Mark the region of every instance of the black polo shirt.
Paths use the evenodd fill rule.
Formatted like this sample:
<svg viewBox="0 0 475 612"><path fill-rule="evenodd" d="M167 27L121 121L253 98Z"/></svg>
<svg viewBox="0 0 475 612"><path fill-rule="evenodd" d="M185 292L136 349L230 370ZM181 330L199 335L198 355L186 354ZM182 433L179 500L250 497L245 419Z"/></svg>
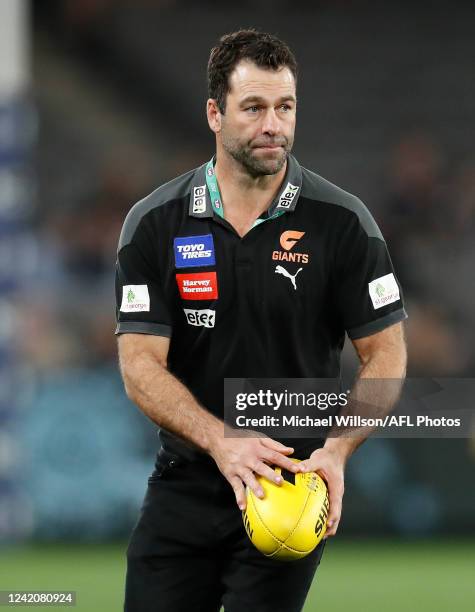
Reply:
<svg viewBox="0 0 475 612"><path fill-rule="evenodd" d="M285 178L277 198L242 239L223 217L223 209L211 162L165 184L133 207L126 218L119 241L116 279L117 333L141 333L171 337L168 359L169 368L193 393L203 406L218 416L223 417L223 378L228 377L296 377L334 378L339 376L341 352L346 332L352 339L368 336L406 318L401 291L381 232L364 204L357 198L301 166L293 156L289 156ZM165 443L173 439L165 432L161 432Z"/></svg>

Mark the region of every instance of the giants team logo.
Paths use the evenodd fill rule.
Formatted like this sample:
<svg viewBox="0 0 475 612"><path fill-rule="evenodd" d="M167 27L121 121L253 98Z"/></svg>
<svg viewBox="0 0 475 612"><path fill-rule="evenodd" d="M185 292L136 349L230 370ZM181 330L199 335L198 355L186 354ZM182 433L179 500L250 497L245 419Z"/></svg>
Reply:
<svg viewBox="0 0 475 612"><path fill-rule="evenodd" d="M272 254L272 259L278 261L283 261L307 264L309 260L309 256L307 253L293 252L294 247L303 236L304 236L305 232L289 230L282 233L280 239L280 245L284 251L275 250Z"/></svg>
<svg viewBox="0 0 475 612"><path fill-rule="evenodd" d="M177 268L215 265L215 259L213 238L211 234L199 236L177 237L174 240L175 264Z"/></svg>
<svg viewBox="0 0 475 612"><path fill-rule="evenodd" d="M216 272L207 272L203 273L183 274L176 274L176 279L181 298L185 300L213 300L218 298L218 288Z"/></svg>

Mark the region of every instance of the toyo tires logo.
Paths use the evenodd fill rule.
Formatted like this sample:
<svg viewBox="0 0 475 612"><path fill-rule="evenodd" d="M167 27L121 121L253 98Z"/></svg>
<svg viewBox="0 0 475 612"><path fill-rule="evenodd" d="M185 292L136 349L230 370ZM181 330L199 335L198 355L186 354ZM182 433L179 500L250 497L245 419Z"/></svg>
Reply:
<svg viewBox="0 0 475 612"><path fill-rule="evenodd" d="M178 268L204 266L215 265L215 255L213 237L211 233L206 235L179 237L175 237L174 244L175 266Z"/></svg>

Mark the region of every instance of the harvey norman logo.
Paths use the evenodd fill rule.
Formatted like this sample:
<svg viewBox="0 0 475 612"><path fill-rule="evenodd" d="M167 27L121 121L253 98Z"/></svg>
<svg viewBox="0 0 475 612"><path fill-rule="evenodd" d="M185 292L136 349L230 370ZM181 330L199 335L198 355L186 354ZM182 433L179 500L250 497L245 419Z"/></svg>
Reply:
<svg viewBox="0 0 475 612"><path fill-rule="evenodd" d="M210 300L217 299L218 293L217 277L216 272L207 272L205 273L183 274L176 274L176 279L180 295L185 300Z"/></svg>
<svg viewBox="0 0 475 612"><path fill-rule="evenodd" d="M307 264L309 260L309 255L306 253L294 252L293 249L300 239L304 236L305 232L293 230L289 230L282 233L280 237L280 245L284 250L282 251L276 250L272 252L272 259L278 261L283 261Z"/></svg>
<svg viewBox="0 0 475 612"><path fill-rule="evenodd" d="M174 240L175 264L177 268L186 267L206 266L215 264L215 259L213 238L211 234L199 236L177 237Z"/></svg>
<svg viewBox="0 0 475 612"><path fill-rule="evenodd" d="M276 209L289 209L299 190L299 186L292 185L289 181L287 185L281 194L279 200L277 207L276 205Z"/></svg>
<svg viewBox="0 0 475 612"><path fill-rule="evenodd" d="M199 327L214 328L215 324L216 311L208 309L198 310L188 309L184 309L184 311L188 324Z"/></svg>
<svg viewBox="0 0 475 612"><path fill-rule="evenodd" d="M206 210L206 185L200 186L195 186L193 190L193 197L192 212L198 214L204 213Z"/></svg>

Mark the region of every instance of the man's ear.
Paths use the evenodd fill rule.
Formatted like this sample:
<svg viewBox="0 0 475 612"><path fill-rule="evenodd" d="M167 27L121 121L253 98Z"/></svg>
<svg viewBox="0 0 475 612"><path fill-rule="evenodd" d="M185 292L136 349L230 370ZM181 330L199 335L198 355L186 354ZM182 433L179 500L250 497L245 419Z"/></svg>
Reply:
<svg viewBox="0 0 475 612"><path fill-rule="evenodd" d="M218 102L214 99L211 98L207 100L207 109L206 107L208 123L211 130L215 133L219 133L221 130L221 124L222 116L217 103Z"/></svg>

